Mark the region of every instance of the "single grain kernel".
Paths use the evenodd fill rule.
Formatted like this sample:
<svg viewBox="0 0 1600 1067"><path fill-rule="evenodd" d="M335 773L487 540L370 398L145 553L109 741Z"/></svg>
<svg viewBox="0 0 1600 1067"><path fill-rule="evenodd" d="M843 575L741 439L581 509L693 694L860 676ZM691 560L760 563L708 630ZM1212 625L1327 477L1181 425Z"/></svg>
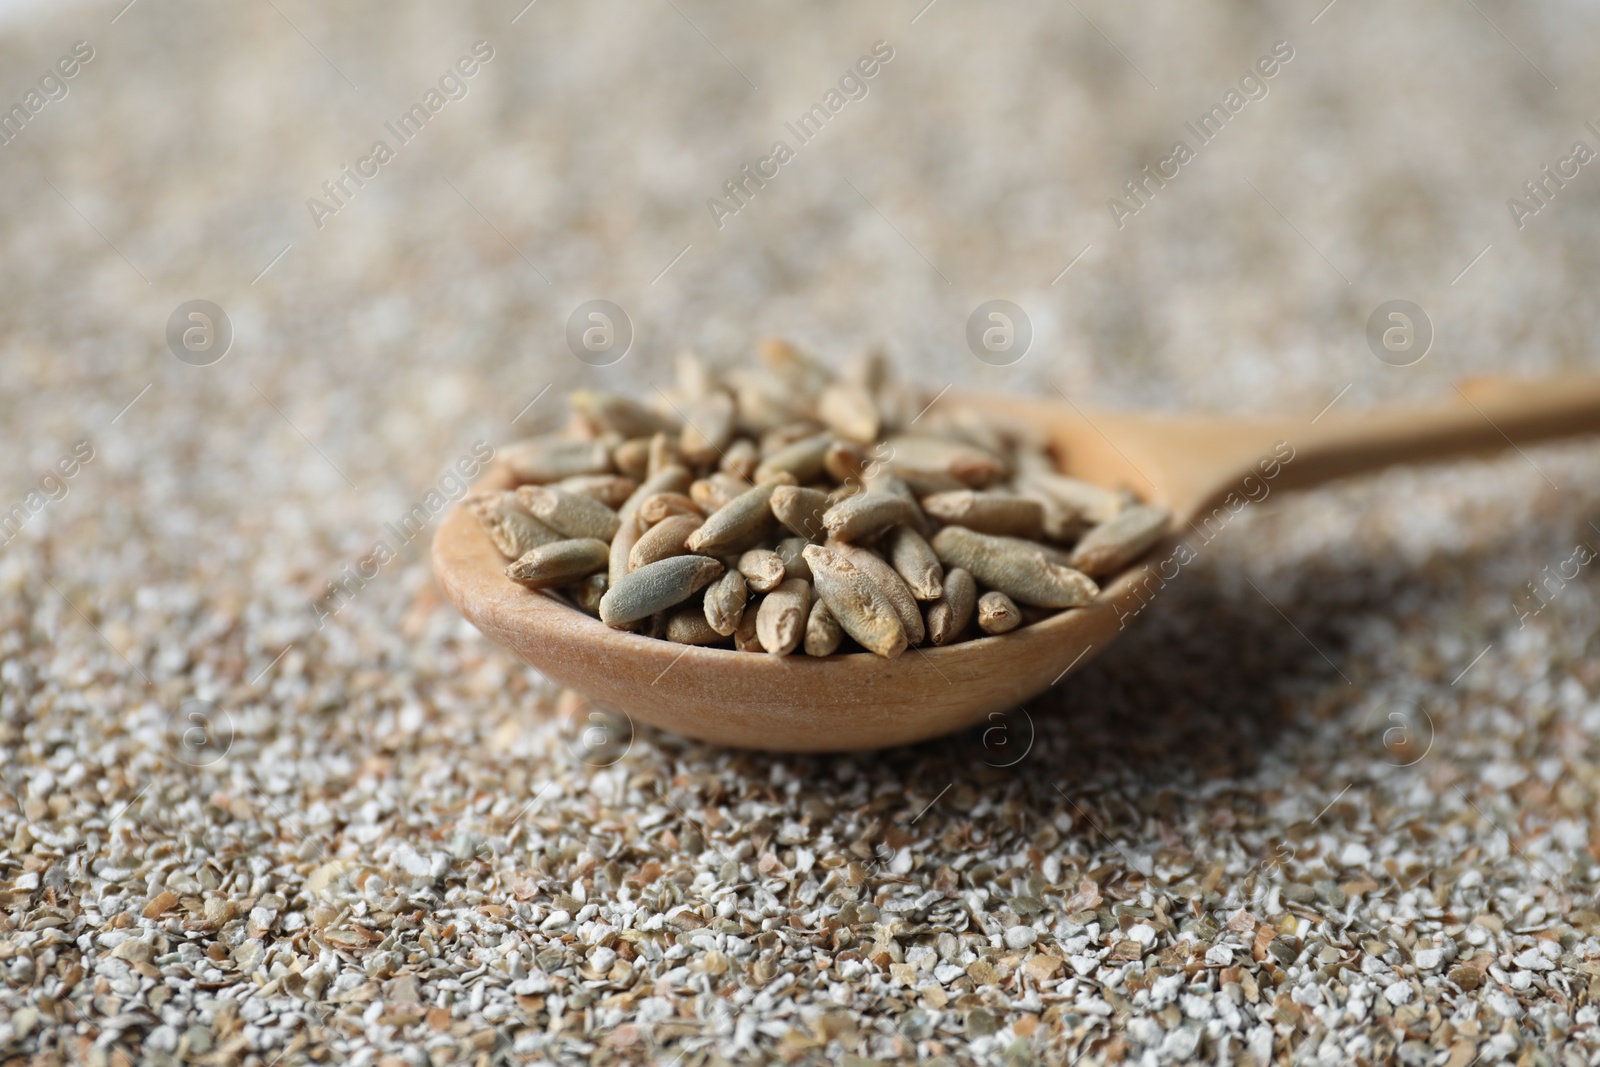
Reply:
<svg viewBox="0 0 1600 1067"><path fill-rule="evenodd" d="M784 485L774 490L771 500L771 509L780 522L796 535L811 540L821 539L825 534L823 516L830 506L827 494L812 488Z"/></svg>
<svg viewBox="0 0 1600 1067"><path fill-rule="evenodd" d="M685 410L685 422L679 437L679 450L685 462L704 467L717 461L732 441L735 430L735 408L733 398L721 390L707 394L697 401L691 402Z"/></svg>
<svg viewBox="0 0 1600 1067"><path fill-rule="evenodd" d="M645 528L637 516L630 515L619 519L619 531L612 541L609 550L607 574L609 585L614 585L632 569L629 564L632 549L642 535Z"/></svg>
<svg viewBox="0 0 1600 1067"><path fill-rule="evenodd" d="M554 483L571 476L612 473L613 467L610 451L604 442L595 440L576 440L552 437L536 437L505 446L497 454L520 482L540 484Z"/></svg>
<svg viewBox="0 0 1600 1067"><path fill-rule="evenodd" d="M608 589L600 604L601 619L609 625L619 625L642 619L683 602L722 574L725 566L718 561L697 554L671 557L651 563L625 575Z"/></svg>
<svg viewBox="0 0 1600 1067"><path fill-rule="evenodd" d="M942 523L961 526L983 533L1037 539L1043 532L1044 508L1038 501L1013 494L987 491L959 490L930 495L921 501L924 513Z"/></svg>
<svg viewBox="0 0 1600 1067"><path fill-rule="evenodd" d="M688 494L692 501L703 513L708 514L712 513L728 503L731 497L719 493L715 490L711 481L707 479L698 479L690 484Z"/></svg>
<svg viewBox="0 0 1600 1067"><path fill-rule="evenodd" d="M920 507L919 499L904 480L889 470L885 464L880 463L869 467L863 486L863 490L895 496L913 505L914 520L910 524L926 537L931 537L932 531L931 525ZM855 495L854 492L843 494L840 499L844 496Z"/></svg>
<svg viewBox="0 0 1600 1067"><path fill-rule="evenodd" d="M863 491L865 486L840 485L832 488L826 495L826 506L830 508L840 502Z"/></svg>
<svg viewBox="0 0 1600 1067"><path fill-rule="evenodd" d="M543 523L567 537L574 538L593 538L609 542L616 534L620 523L619 515L609 507L590 497L568 492L551 486L528 486L517 489L519 501Z"/></svg>
<svg viewBox="0 0 1600 1067"><path fill-rule="evenodd" d="M676 421L666 417L638 402L618 394L594 390L577 390L570 394L568 403L572 410L593 425L597 431L615 433L625 438L645 437L659 431L676 429Z"/></svg>
<svg viewBox="0 0 1600 1067"><path fill-rule="evenodd" d="M736 569L745 577L750 589L760 593L768 593L778 588L785 580L786 571L782 558L774 551L767 549L752 549L743 553L739 558Z"/></svg>
<svg viewBox="0 0 1600 1067"><path fill-rule="evenodd" d="M1091 602L1098 593L1098 586L1084 574L1052 561L1042 549L1025 542L982 534L956 526L947 526L932 540L932 548L946 567L960 567L970 572L977 582L1005 593L1019 603L1052 608L1081 607Z"/></svg>
<svg viewBox="0 0 1600 1067"><path fill-rule="evenodd" d="M809 419L804 419L773 428L761 434L758 445L763 460L769 459L783 449L823 432L823 426Z"/></svg>
<svg viewBox="0 0 1600 1067"><path fill-rule="evenodd" d="M1056 473L1051 469L1030 471L1018 479L1019 490L1036 492L1054 500L1084 524L1095 525L1108 522L1124 509L1125 499L1115 491L1078 479Z"/></svg>
<svg viewBox="0 0 1600 1067"><path fill-rule="evenodd" d="M656 495L686 492L690 483L691 475L687 468L679 466L666 469L645 479L636 490L618 510L619 518L626 519L637 514L645 502Z"/></svg>
<svg viewBox="0 0 1600 1067"><path fill-rule="evenodd" d="M673 643L702 646L716 645L724 642L727 637L710 626L700 606L682 606L668 614L664 638Z"/></svg>
<svg viewBox="0 0 1600 1067"><path fill-rule="evenodd" d="M674 515L688 515L703 518L705 514L692 498L682 493L657 493L641 503L638 509L639 518L648 526L652 525Z"/></svg>
<svg viewBox="0 0 1600 1067"><path fill-rule="evenodd" d="M631 571L669 557L683 555L688 552L686 541L700 526L703 520L696 515L676 515L665 519L651 527L638 537L631 549L628 558L628 569Z"/></svg>
<svg viewBox="0 0 1600 1067"><path fill-rule="evenodd" d="M745 482L750 482L760 459L756 444L748 438L741 438L735 441L724 450L720 464L720 471L734 476Z"/></svg>
<svg viewBox="0 0 1600 1067"><path fill-rule="evenodd" d="M724 472L715 472L707 478L696 481L690 486L689 495L705 514L711 514L723 507L753 486L749 481Z"/></svg>
<svg viewBox="0 0 1600 1067"><path fill-rule="evenodd" d="M638 437L621 442L613 451L612 455L616 468L624 475L639 480L645 479L649 473L649 437Z"/></svg>
<svg viewBox="0 0 1600 1067"><path fill-rule="evenodd" d="M654 474L669 467L681 465L679 452L674 439L664 432L654 434L650 441L647 463L648 474Z"/></svg>
<svg viewBox="0 0 1600 1067"><path fill-rule="evenodd" d="M739 652L763 652L764 648L760 642L757 630L760 604L764 598L756 596L746 603L744 611L733 634L735 647Z"/></svg>
<svg viewBox="0 0 1600 1067"><path fill-rule="evenodd" d="M1018 482L1018 494L1038 502L1042 510L1041 532L1044 539L1056 542L1073 542L1089 527L1077 512L1063 505L1054 497L1024 483Z"/></svg>
<svg viewBox="0 0 1600 1067"><path fill-rule="evenodd" d="M809 436L779 448L758 465L754 473L754 481L759 484L775 480L779 475L786 474L794 479L793 484L811 482L822 476L824 469L823 459L832 440L831 434L822 433Z"/></svg>
<svg viewBox="0 0 1600 1067"><path fill-rule="evenodd" d="M892 451L891 465L896 473L908 481L925 480L936 483L941 479L952 479L961 486L983 489L1007 474L1006 464L999 456L977 446L949 438L909 434L892 437L887 441Z"/></svg>
<svg viewBox="0 0 1600 1067"><path fill-rule="evenodd" d="M806 625L803 650L806 655L819 658L830 656L836 652L843 638L843 632L824 600L818 598L813 601Z"/></svg>
<svg viewBox="0 0 1600 1067"><path fill-rule="evenodd" d="M1044 542L999 535L987 535L1004 545L1009 545L1021 551L1038 552L1051 562L1070 568L1070 551Z"/></svg>
<svg viewBox="0 0 1600 1067"><path fill-rule="evenodd" d="M823 516L823 523L829 537L837 541L855 542L869 538L897 524L915 525L920 515L916 504L898 496L869 490L843 499L829 508Z"/></svg>
<svg viewBox="0 0 1600 1067"><path fill-rule="evenodd" d="M985 592L979 599L977 606L977 619L980 629L987 634L996 635L1007 633L1015 629L1021 624L1022 618L1021 612L1016 603L1003 593L996 591Z"/></svg>
<svg viewBox="0 0 1600 1067"><path fill-rule="evenodd" d="M738 628L745 611L748 596L748 586L744 577L737 569L729 567L721 577L707 587L704 598L703 613L709 625L718 633L724 636L733 635Z"/></svg>
<svg viewBox="0 0 1600 1067"><path fill-rule="evenodd" d="M833 441L824 456L824 467L829 477L843 487L850 487L851 492L859 491L864 486L867 468L867 459L861 447L847 441Z"/></svg>
<svg viewBox="0 0 1600 1067"><path fill-rule="evenodd" d="M886 548L890 563L905 582L916 599L922 601L934 601L942 595L943 583L943 568L932 548L924 537L908 525L892 528L886 540Z"/></svg>
<svg viewBox="0 0 1600 1067"><path fill-rule="evenodd" d="M972 621L978 595L976 584L970 573L956 566L945 572L942 595L928 606L926 617L927 630L932 643L938 647L957 641Z"/></svg>
<svg viewBox="0 0 1600 1067"><path fill-rule="evenodd" d="M608 576L604 573L596 573L586 578L575 587L574 599L580 609L592 616L598 617L599 603L608 587Z"/></svg>
<svg viewBox="0 0 1600 1067"><path fill-rule="evenodd" d="M815 594L824 601L841 629L869 651L886 658L895 658L902 654L907 646L906 632L892 603L875 582L835 549L819 545L809 545L803 552L815 578Z"/></svg>
<svg viewBox="0 0 1600 1067"><path fill-rule="evenodd" d="M840 542L830 542L827 546L846 558L881 589L894 609L903 627L909 644L913 646L921 644L925 638L925 624L912 592L897 572L871 549Z"/></svg>
<svg viewBox="0 0 1600 1067"><path fill-rule="evenodd" d="M468 499L467 505L500 552L509 559L517 559L540 545L562 540L562 536L535 518L520 502L514 492L505 491L485 494Z"/></svg>
<svg viewBox="0 0 1600 1067"><path fill-rule="evenodd" d="M811 592L809 584L802 579L786 580L763 599L758 610L757 637L766 652L777 657L787 656L799 646L804 637L809 614Z"/></svg>
<svg viewBox="0 0 1600 1067"><path fill-rule="evenodd" d="M576 582L606 567L610 547L603 541L595 539L572 539L553 542L532 549L507 567L506 573L509 578L530 588L550 588Z"/></svg>
<svg viewBox="0 0 1600 1067"><path fill-rule="evenodd" d="M837 435L862 444L869 444L877 440L881 424L881 418L870 392L861 385L845 381L835 381L823 389L818 399L818 414L823 423Z"/></svg>
<svg viewBox="0 0 1600 1067"><path fill-rule="evenodd" d="M719 553L750 546L762 538L774 521L770 506L771 495L779 483L771 483L752 487L709 516L688 542L691 551L701 553Z"/></svg>
<svg viewBox="0 0 1600 1067"><path fill-rule="evenodd" d="M776 550L783 562L786 579L801 578L810 581L811 577L809 566L803 555L803 551L809 541L802 537L785 538L779 542Z"/></svg>
<svg viewBox="0 0 1600 1067"><path fill-rule="evenodd" d="M1111 520L1090 530L1074 548L1070 557L1071 565L1094 577L1105 576L1126 567L1161 539L1168 527L1171 513L1165 508L1146 505L1132 505Z"/></svg>
<svg viewBox="0 0 1600 1067"><path fill-rule="evenodd" d="M581 475L570 477L556 483L556 487L567 492L590 497L613 509L621 507L638 487L638 482L622 475Z"/></svg>
<svg viewBox="0 0 1600 1067"><path fill-rule="evenodd" d="M899 474L919 504L921 500L940 493L957 491L967 488L965 484L952 476L940 473L932 473L912 471L905 471Z"/></svg>

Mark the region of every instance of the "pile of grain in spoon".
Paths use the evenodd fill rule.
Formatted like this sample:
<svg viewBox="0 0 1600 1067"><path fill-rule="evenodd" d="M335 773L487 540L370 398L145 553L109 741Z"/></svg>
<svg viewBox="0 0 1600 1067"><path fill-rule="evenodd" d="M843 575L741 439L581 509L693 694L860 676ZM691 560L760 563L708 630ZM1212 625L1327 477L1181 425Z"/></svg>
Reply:
<svg viewBox="0 0 1600 1067"><path fill-rule="evenodd" d="M839 377L784 342L768 338L760 344L761 365L715 372L693 357L679 358L676 387L647 403L587 390L570 396L571 420L565 432L516 442L499 453L520 484L513 490L476 494L466 501L509 564L507 577L529 588L562 592L575 606L611 626L678 643L820 657L862 649L893 659L908 647L1004 633L1055 612L1088 605L1104 580L1131 564L1167 532L1168 510L1137 503L1128 494L1058 474L1046 445L1022 427L996 425L952 406L932 405L888 376L883 359L868 356Z"/></svg>

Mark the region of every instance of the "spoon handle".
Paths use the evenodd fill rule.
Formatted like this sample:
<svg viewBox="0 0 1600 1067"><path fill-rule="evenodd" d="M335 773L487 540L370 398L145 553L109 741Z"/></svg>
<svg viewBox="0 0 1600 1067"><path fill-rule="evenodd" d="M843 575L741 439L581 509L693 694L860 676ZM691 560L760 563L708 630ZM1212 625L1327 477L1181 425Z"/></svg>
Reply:
<svg viewBox="0 0 1600 1067"><path fill-rule="evenodd" d="M1175 421L1162 451L1189 450L1178 473L1163 461L1174 509L1187 516L1209 511L1245 486L1247 475L1259 473L1259 459L1294 454L1274 481L1274 488L1300 488L1388 466L1504 450L1551 438L1600 432L1600 376L1575 376L1534 381L1482 377L1459 383L1442 404L1422 406L1383 406L1364 411L1325 410L1312 421L1237 422L1222 433L1221 428ZM1187 475L1182 483L1170 478L1177 474Z"/></svg>
<svg viewBox="0 0 1600 1067"><path fill-rule="evenodd" d="M1600 376L1569 376L1536 381L1481 377L1459 383L1440 405L1398 406L1344 413L1327 411L1313 423L1274 423L1275 440L1285 440L1295 449L1295 460L1284 465L1281 486L1310 486L1334 478L1395 464L1431 461L1455 456L1497 452L1540 440L1600 431ZM1215 500L1220 489L1224 497L1233 481L1225 476L1197 506ZM1545 476L1530 460L1530 475Z"/></svg>
<svg viewBox="0 0 1600 1067"><path fill-rule="evenodd" d="M1067 472L1104 484L1125 484L1143 496L1169 505L1182 522L1210 512L1232 495L1256 496L1263 473L1270 470L1271 489L1302 487L1394 464L1423 462L1461 455L1494 452L1545 439L1600 431L1600 376L1568 376L1535 381L1483 378L1462 382L1436 404L1350 410L1342 392L1316 415L1258 419L1159 413L1084 410L1074 403L986 397L987 408L1037 424L1059 444Z"/></svg>

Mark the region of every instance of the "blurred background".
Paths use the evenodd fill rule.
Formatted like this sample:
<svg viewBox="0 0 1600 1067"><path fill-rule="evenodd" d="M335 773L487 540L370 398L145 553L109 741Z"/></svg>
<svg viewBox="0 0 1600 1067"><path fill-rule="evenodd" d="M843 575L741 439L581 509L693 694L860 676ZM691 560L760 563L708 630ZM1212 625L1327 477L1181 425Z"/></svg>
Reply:
<svg viewBox="0 0 1600 1067"><path fill-rule="evenodd" d="M1519 228L1506 202L1569 153L1600 111L1584 44L1600 15L1583 3L1500 9L1478 2L1372 11L1344 0L1325 7L1212 2L1180 11L1023 4L993 12L962 5L689 8L608 4L298 7L290 0L241 7L12 3L5 5L6 106L21 100L81 40L95 56L0 151L7 217L2 238L4 419L25 469L53 463L66 438L105 441L104 481L139 486L124 516L163 524L193 518L150 550L205 557L248 520L273 526L286 552L325 536L317 558L366 546L361 512L402 510L457 452L554 421L562 389L583 382L649 395L683 348L717 359L745 358L760 333L785 334L826 359L878 344L931 393L951 383L1031 392L1056 384L1084 403L1309 415L1341 393L1344 407L1448 395L1452 380L1478 372L1546 374L1590 361L1599 187L1585 167ZM1034 328L1029 354L1008 368L979 363L964 341L968 314L994 297L1019 304ZM593 369L570 356L567 316L596 297L624 308L636 340L621 364ZM1372 310L1394 298L1417 303L1435 332L1428 357L1402 369L1375 360L1364 335ZM197 298L222 307L234 332L225 360L200 369L171 358L164 329L178 305ZM787 130L881 40L894 56L808 145ZM388 128L481 40L494 57L405 145ZM1209 145L1188 130L1277 47L1291 56ZM1108 203L1182 139L1197 155L1120 228ZM797 152L739 213L718 218L707 203L783 139ZM292 518L313 495L350 516L347 531L309 531ZM395 155L359 188L343 176L383 140ZM349 193L334 215L308 207L336 179ZM510 422L543 387L546 400Z"/></svg>
<svg viewBox="0 0 1600 1067"><path fill-rule="evenodd" d="M68 845L13 840L8 879L62 865L60 897L80 902L68 931L137 916L173 873L211 864L237 898L294 894L327 857L384 868L397 841L445 843L545 796L544 818L496 855L510 871L553 841L560 871L587 839L597 785L537 714L553 694L438 605L420 541L321 626L310 604L479 440L498 444L560 421L562 393L583 384L648 397L683 349L723 362L750 358L757 336L779 333L830 363L878 345L919 385L1066 394L1083 405L1291 415L1445 397L1468 374L1543 375L1597 368L1600 174L1573 146L1600 151L1600 8L1584 3L1150 2L816 4L511 0L455 4L0 2L0 265L0 508L28 511L0 552L6 835L33 824ZM1582 441L1447 469L1403 470L1250 509L1168 606L1087 673L1033 741L1027 770L997 775L987 733L857 761L766 760L644 735L611 785L624 812L641 782L753 798L772 781L903 794L908 818L934 796L996 842L1025 830L996 814L1003 796L1057 828L1063 896L1090 870L1144 868L1173 843L1226 869L1218 900L1298 825L1289 877L1385 886L1354 906L1369 933L1394 929L1400 890L1381 862L1492 874L1427 903L1529 930L1592 899L1593 645L1600 609L1581 579L1525 620L1528 584L1594 534L1600 449ZM1390 1041L1503 1056L1567 1045L1590 979L1536 975L1446 1034L1421 1007ZM996 368L967 348L967 317L991 298L1018 304L1034 331L1025 356ZM622 308L634 339L621 361L594 367L568 349L568 317L594 298ZM1385 1027L1336 1007L1267 1036L1269 1050L1315 1041L1371 1055ZM1416 304L1433 336L1419 362L1378 359L1367 320L1392 299ZM946 1052L1025 1039L1043 1008L990 1001L997 1030L950 1007ZM168 322L196 299L222 309L232 336L222 355L177 359ZM1430 710L1428 762L1395 761L1370 728L1394 701ZM870 53L880 66L804 144L790 129ZM165 1026L190 1043L191 1007L73 1036L103 1050ZM216 759L174 748L173 715L195 698L214 710ZM90 878L98 854L122 866L164 841L171 858L126 893ZM794 155L738 204L724 190L782 140ZM240 1048L268 1059L301 1025L282 1006ZM1128 192L1182 140L1194 156L1141 199ZM862 1020L860 1054L928 1052ZM1060 797L1125 795L1128 804L1079 819ZM84 440L93 454L65 484L41 482ZM1395 826L1460 824L1431 851ZM930 879L948 856L930 838L908 879ZM1191 130L1219 104L1226 127L1205 143ZM489 868L472 869L468 895L502 893ZM390 128L419 103L429 118L405 139ZM1165 1048L1168 1020L1123 1048ZM1440 1018L1489 996L1455 989ZM184 837L184 817L209 826L204 846ZM915 832L946 833L941 810Z"/></svg>

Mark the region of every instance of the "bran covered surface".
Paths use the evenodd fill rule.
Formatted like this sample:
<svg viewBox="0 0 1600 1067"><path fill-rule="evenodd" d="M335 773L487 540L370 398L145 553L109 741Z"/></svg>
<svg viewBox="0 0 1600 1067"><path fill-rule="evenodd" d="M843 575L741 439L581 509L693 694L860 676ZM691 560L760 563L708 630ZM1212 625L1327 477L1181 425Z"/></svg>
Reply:
<svg viewBox="0 0 1600 1067"><path fill-rule="evenodd" d="M1580 440L1442 468L1404 468L1245 508L1152 601L1118 644L1051 694L978 731L905 750L838 758L781 758L709 748L643 729L593 738L577 709L443 606L404 515L456 490L447 466L554 421L563 391L582 385L650 397L679 345L729 359L780 332L832 362L876 342L931 396L946 386L1067 394L1082 404L1286 414L1441 396L1466 373L1550 374L1594 365L1597 180L1585 164L1519 225L1506 201L1594 136L1596 12L1575 4L1391 10L1344 4L889 6L470 4L454 7L276 3L223 11L196 4L73 4L8 12L0 26L0 104L20 101L82 39L95 54L0 152L0 508L28 511L0 557L0 1049L26 1062L710 1062L773 1059L1107 1062L1592 1063L1600 986L1597 849L1600 603L1583 547L1600 545L1600 445ZM1294 55L1142 205L1122 191L1282 41ZM625 360L594 368L566 350L566 316L595 296L621 304L637 333ZM227 357L203 368L175 360L163 332L175 306L195 298L222 305L235 332ZM1427 358L1401 369L1368 351L1368 314L1397 297L1425 307L1436 335ZM997 296L1027 310L1034 346L1007 368L975 360L964 335L970 311ZM894 53L806 144L786 130L881 40ZM793 154L732 213L706 204L782 137ZM323 192L382 138L393 156L335 198ZM385 127L434 89L443 103L404 144ZM71 478L45 480L85 440Z"/></svg>

